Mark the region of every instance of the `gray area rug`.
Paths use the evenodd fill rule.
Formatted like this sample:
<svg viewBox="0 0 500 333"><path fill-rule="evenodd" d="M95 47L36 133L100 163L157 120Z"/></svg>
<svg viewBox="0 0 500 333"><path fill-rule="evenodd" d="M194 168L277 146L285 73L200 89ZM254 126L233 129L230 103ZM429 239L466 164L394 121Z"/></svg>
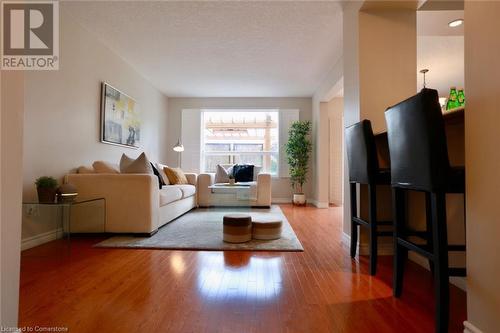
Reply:
<svg viewBox="0 0 500 333"><path fill-rule="evenodd" d="M115 236L95 245L96 247L115 248L142 248L188 250L228 250L251 251L303 251L302 245L281 210L278 206L273 206L269 209L235 208L201 208L195 209L183 215L159 229L157 233L150 237ZM249 214L253 217L266 216L279 217L283 222L281 238L276 240L252 240L246 243L236 244L222 242L223 227L222 220L224 215L237 212Z"/></svg>

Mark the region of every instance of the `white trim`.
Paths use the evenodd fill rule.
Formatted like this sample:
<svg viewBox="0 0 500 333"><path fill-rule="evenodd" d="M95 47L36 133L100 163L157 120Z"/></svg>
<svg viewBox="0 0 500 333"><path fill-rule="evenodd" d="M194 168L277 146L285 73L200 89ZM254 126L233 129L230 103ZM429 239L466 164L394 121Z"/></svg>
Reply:
<svg viewBox="0 0 500 333"><path fill-rule="evenodd" d="M483 333L482 331L470 322L469 321L465 321L463 322L464 328L464 333Z"/></svg>
<svg viewBox="0 0 500 333"><path fill-rule="evenodd" d="M56 240L58 235L61 235L63 230L61 228L57 229L46 232L22 239L21 244L21 251L35 247L51 241Z"/></svg>
<svg viewBox="0 0 500 333"><path fill-rule="evenodd" d="M342 243L349 247L350 245L350 239L351 239L350 235L349 235L343 231L342 230L341 241Z"/></svg>
<svg viewBox="0 0 500 333"><path fill-rule="evenodd" d="M310 203L316 207L322 209L329 208L329 203L327 202L321 202L317 200L313 199L310 199L309 202Z"/></svg>

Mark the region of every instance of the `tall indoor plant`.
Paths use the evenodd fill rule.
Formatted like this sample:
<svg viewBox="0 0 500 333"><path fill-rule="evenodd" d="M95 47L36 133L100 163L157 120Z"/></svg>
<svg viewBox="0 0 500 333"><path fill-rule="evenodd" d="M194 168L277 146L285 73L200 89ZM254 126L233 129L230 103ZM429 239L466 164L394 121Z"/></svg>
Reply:
<svg viewBox="0 0 500 333"><path fill-rule="evenodd" d="M295 204L302 205L306 203L306 198L303 189L303 185L305 184L309 167L309 160L312 149L312 143L310 139L311 127L311 121L295 121L290 128L288 141L285 146L289 168L290 180L293 192L293 203Z"/></svg>

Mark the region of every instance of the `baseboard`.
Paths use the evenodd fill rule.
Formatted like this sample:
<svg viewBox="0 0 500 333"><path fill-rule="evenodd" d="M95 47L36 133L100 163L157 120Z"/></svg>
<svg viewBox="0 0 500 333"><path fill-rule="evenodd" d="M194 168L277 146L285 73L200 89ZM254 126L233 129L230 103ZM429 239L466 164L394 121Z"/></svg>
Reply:
<svg viewBox="0 0 500 333"><path fill-rule="evenodd" d="M292 199L288 197L284 197L286 198L272 198L272 203L275 204L283 204L292 203Z"/></svg>
<svg viewBox="0 0 500 333"><path fill-rule="evenodd" d="M318 208L324 209L329 207L329 203L327 202L321 202L314 199L310 199L312 200L308 200L308 202Z"/></svg>
<svg viewBox="0 0 500 333"><path fill-rule="evenodd" d="M312 199L308 199L307 202L310 204L314 205L315 207L323 209L323 208L327 208L329 207L329 203L327 202L319 202L316 200ZM272 203L275 204L283 204L292 203L292 199L287 197L285 198L272 198Z"/></svg>
<svg viewBox="0 0 500 333"><path fill-rule="evenodd" d="M409 259L428 270L430 270L427 259L413 252L409 252ZM388 255L393 255L394 251L392 243L382 243L378 242L378 254L383 256ZM467 292L467 285L465 277L450 277L449 279L450 283L462 290ZM360 244L358 240L358 253L362 255L369 255L369 244ZM342 241L346 246L350 247L350 242L351 236L342 231Z"/></svg>
<svg viewBox="0 0 500 333"><path fill-rule="evenodd" d="M481 330L474 325L468 321L464 321L463 323L464 327L464 333L483 333Z"/></svg>
<svg viewBox="0 0 500 333"><path fill-rule="evenodd" d="M33 236L22 239L21 244L21 249L22 251L28 249L38 246L43 244L57 239L58 235L62 235L63 230L61 229L56 229L50 231Z"/></svg>

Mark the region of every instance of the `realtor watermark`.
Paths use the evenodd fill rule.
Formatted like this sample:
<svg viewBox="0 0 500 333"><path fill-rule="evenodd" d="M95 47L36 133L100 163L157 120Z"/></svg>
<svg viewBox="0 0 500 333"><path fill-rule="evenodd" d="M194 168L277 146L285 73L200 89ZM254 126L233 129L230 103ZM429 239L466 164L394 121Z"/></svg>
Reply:
<svg viewBox="0 0 500 333"><path fill-rule="evenodd" d="M40 326L36 325L36 326L11 327L0 326L0 332L2 333L6 332L7 333L11 333L32 332L68 332L69 328L68 327L60 326Z"/></svg>
<svg viewBox="0 0 500 333"><path fill-rule="evenodd" d="M56 1L2 1L1 8L2 28L1 37L1 70L55 70L59 69L59 3Z"/></svg>

